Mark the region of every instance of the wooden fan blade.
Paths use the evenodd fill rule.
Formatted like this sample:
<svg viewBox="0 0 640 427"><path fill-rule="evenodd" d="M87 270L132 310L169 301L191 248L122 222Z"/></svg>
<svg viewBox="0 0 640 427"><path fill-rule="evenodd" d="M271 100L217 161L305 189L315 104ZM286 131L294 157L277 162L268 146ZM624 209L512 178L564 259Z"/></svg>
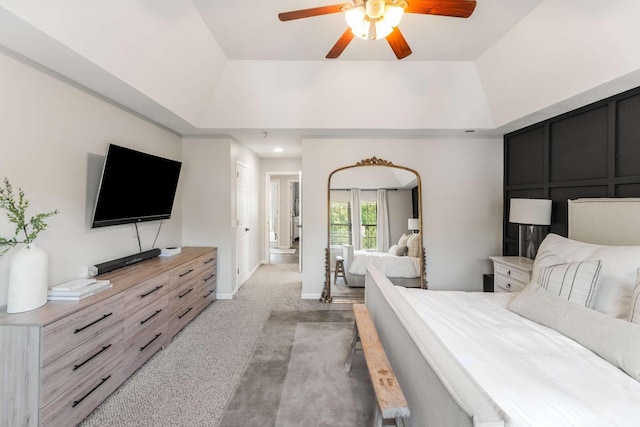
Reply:
<svg viewBox="0 0 640 427"><path fill-rule="evenodd" d="M286 21L317 16L336 13L342 12L345 4L339 4L335 5L332 5L313 8L293 11L280 13L278 16L281 21Z"/></svg>
<svg viewBox="0 0 640 427"><path fill-rule="evenodd" d="M412 52L409 46L404 37L398 28L396 27L386 38L390 46L398 59L402 59L412 54Z"/></svg>
<svg viewBox="0 0 640 427"><path fill-rule="evenodd" d="M472 14L476 6L476 0L409 0L408 5L404 12L408 13L427 14L436 15L456 17L467 18Z"/></svg>
<svg viewBox="0 0 640 427"><path fill-rule="evenodd" d="M354 37L354 35L350 28L347 29L342 35L326 56L327 59L334 59L338 58Z"/></svg>

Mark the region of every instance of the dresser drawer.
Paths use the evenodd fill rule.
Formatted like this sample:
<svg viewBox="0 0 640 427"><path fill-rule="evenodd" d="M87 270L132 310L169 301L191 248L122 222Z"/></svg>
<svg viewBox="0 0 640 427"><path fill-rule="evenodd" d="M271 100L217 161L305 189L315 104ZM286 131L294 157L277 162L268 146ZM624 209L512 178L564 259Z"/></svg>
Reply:
<svg viewBox="0 0 640 427"><path fill-rule="evenodd" d="M217 268L217 256L216 252L211 252L201 256L197 260L197 270L201 272L207 269L212 269L214 272Z"/></svg>
<svg viewBox="0 0 640 427"><path fill-rule="evenodd" d="M191 279L195 277L200 272L198 269L198 258L182 265L179 267L172 270L169 274L169 281L171 290L173 290L182 283Z"/></svg>
<svg viewBox="0 0 640 427"><path fill-rule="evenodd" d="M495 273L502 275L513 280L518 281L524 284L528 283L530 279L530 274L526 273L513 269L509 268L506 266L499 264L495 264Z"/></svg>
<svg viewBox="0 0 640 427"><path fill-rule="evenodd" d="M48 427L66 427L76 425L86 417L100 403L122 383L122 348L118 353L111 357L107 363L84 377L71 388L53 400L41 409L41 420L40 425Z"/></svg>
<svg viewBox="0 0 640 427"><path fill-rule="evenodd" d="M174 305L171 309L169 321L169 335L172 337L194 318L200 311L203 307L202 302L202 297L195 287L194 290L184 297L182 301Z"/></svg>
<svg viewBox="0 0 640 427"><path fill-rule="evenodd" d="M152 279L146 281L126 291L126 311L127 315L131 314L148 305L168 294L169 288L169 274L163 274Z"/></svg>
<svg viewBox="0 0 640 427"><path fill-rule="evenodd" d="M43 352L41 366L45 366L57 359L63 354L89 340L93 339L100 334L122 322L124 315L124 294L119 294L85 308L64 318L43 327Z"/></svg>
<svg viewBox="0 0 640 427"><path fill-rule="evenodd" d="M520 292L524 288L525 284L522 282L514 280L506 276L500 275L495 275L495 283L494 281L495 287L495 292Z"/></svg>
<svg viewBox="0 0 640 427"><path fill-rule="evenodd" d="M168 319L165 317L162 322L154 324L153 326L146 328L125 342L124 361L125 373L133 372L137 369L154 354L169 342L170 338L168 331Z"/></svg>
<svg viewBox="0 0 640 427"><path fill-rule="evenodd" d="M139 310L135 312L131 312L127 309L127 316L124 322L124 339L126 343L128 341L133 337L145 329L154 327L159 324L167 321L169 315L168 302L168 295L163 295L161 298L157 299L151 303L139 308Z"/></svg>
<svg viewBox="0 0 640 427"><path fill-rule="evenodd" d="M118 324L91 340L82 344L53 362L42 368L42 384L41 401L44 406L65 390L76 388L78 383L83 380L85 376L109 364L115 358L122 358L123 340L123 329L122 324Z"/></svg>

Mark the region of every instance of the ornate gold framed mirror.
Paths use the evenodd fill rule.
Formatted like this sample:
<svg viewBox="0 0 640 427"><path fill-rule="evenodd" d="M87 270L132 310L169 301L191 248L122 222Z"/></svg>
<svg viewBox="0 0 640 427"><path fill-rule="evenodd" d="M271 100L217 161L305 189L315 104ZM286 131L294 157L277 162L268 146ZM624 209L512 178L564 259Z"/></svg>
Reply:
<svg viewBox="0 0 640 427"><path fill-rule="evenodd" d="M364 300L364 281L367 265L376 265L395 285L426 288L425 255L422 237L422 192L420 175L414 170L376 157L372 157L332 171L328 178L327 191L327 246L325 250L325 281L320 302L356 302Z"/></svg>

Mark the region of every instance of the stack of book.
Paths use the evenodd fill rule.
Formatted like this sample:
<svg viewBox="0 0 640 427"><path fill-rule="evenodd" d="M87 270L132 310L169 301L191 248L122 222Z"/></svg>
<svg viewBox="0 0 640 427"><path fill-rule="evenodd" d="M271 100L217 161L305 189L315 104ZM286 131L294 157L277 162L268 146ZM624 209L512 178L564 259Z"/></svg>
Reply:
<svg viewBox="0 0 640 427"><path fill-rule="evenodd" d="M112 285L109 280L83 279L77 279L53 287L48 290L48 300L60 300L77 301L103 291L112 287Z"/></svg>

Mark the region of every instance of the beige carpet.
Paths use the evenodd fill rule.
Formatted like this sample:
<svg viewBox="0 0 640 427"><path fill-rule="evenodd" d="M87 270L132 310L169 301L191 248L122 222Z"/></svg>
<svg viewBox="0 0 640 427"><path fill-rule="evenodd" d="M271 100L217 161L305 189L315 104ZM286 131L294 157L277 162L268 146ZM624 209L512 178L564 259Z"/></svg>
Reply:
<svg viewBox="0 0 640 427"><path fill-rule="evenodd" d="M82 423L83 427L106 426L216 426L220 421L225 408L233 393L264 325L272 311L331 310L350 310L352 306L344 304L323 304L316 301L300 299L301 281L296 264L263 265L241 288L236 299L217 301L209 307L181 332L167 348L159 352L118 389Z"/></svg>

